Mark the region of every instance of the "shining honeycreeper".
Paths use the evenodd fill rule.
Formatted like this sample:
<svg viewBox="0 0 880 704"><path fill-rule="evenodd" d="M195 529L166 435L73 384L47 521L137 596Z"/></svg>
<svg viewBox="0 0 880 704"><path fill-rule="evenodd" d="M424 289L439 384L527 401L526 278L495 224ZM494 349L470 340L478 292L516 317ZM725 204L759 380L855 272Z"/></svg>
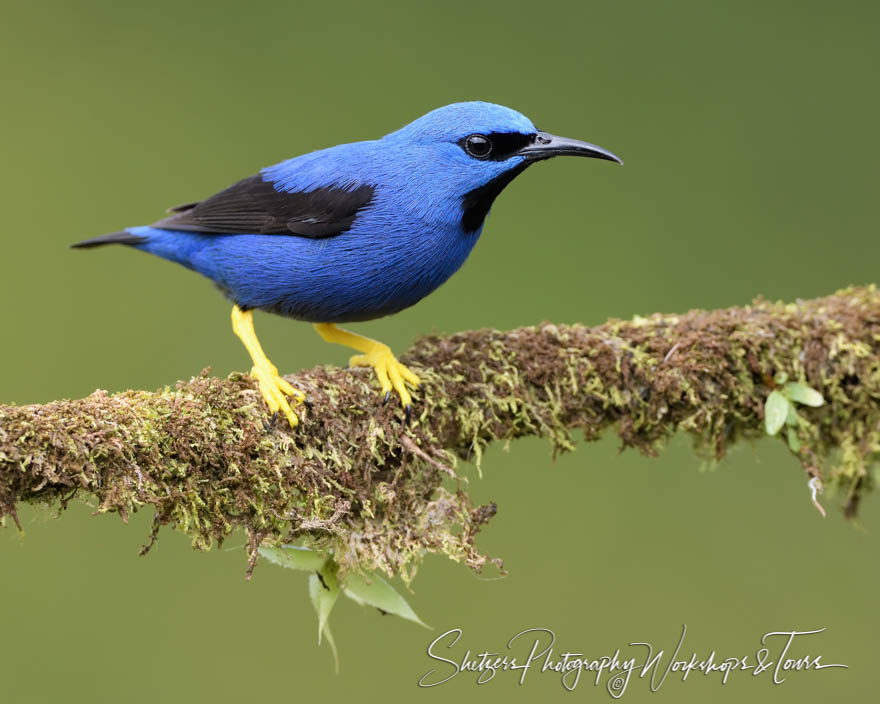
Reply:
<svg viewBox="0 0 880 704"><path fill-rule="evenodd" d="M252 373L271 412L282 412L293 427L299 420L290 403L304 402L304 394L283 379L264 353L254 331L251 310L258 309L310 322L326 341L347 345L361 353L351 358L350 365L373 367L386 398L394 389L408 414L412 404L407 385L417 387L420 379L396 359L387 345L337 327L336 323L369 320L402 311L429 294L459 269L478 239L492 203L506 185L532 163L561 155L592 157L622 163L613 153L591 144L538 131L528 118L509 108L485 102L465 102L440 107L380 139L340 145L299 156L266 168L206 199L171 208L169 216L149 226L133 227L71 245L80 249L118 242L183 265L211 279L233 301L232 326L253 359Z"/></svg>

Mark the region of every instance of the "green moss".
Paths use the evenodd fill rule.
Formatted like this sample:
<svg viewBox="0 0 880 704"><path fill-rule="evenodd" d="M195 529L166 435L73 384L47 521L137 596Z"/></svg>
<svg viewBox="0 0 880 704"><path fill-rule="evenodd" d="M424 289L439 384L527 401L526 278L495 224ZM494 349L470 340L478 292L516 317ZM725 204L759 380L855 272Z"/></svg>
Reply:
<svg viewBox="0 0 880 704"><path fill-rule="evenodd" d="M379 569L411 579L425 552L442 553L479 571L489 560L474 547L475 535L494 512L494 506L473 507L459 477L448 478L459 457L480 465L487 444L532 435L549 438L554 452L573 450L575 431L592 441L614 426L623 446L655 455L674 431L690 432L699 455L717 462L733 442L763 436L763 406L779 371L822 392L824 406L798 409L807 422L796 429L801 450L795 455L807 473L840 490L847 515L853 515L862 495L872 486L880 455L880 294L869 286L794 305L759 301L745 308L611 321L595 328L546 324L505 332L483 330L421 339L404 359L423 378L413 421L407 426L397 405L383 404L370 371L319 367L289 378L310 397L300 426L292 430L268 417L251 378L237 373L222 381L206 373L158 392L129 391L111 396L99 391L85 399L34 406L0 407L0 518L14 515L14 505L21 501L65 504L75 494L95 502L99 511L127 515L148 506L157 514L147 550L163 524L190 534L195 548L206 549L240 527L247 532L251 568L259 545L302 540L314 547L332 551L341 571Z"/></svg>

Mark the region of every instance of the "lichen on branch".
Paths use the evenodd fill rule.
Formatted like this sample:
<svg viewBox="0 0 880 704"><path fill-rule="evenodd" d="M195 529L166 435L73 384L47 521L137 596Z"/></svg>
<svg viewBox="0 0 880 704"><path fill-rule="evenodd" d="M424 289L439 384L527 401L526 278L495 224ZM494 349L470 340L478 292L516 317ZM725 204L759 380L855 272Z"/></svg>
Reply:
<svg viewBox="0 0 880 704"><path fill-rule="evenodd" d="M298 540L321 550L331 550L341 571L379 569L411 579L425 552L443 553L478 570L489 560L475 547L475 535L496 511L494 505L472 506L456 464L460 458L478 462L488 443L532 435L549 438L555 451L573 450L576 434L592 441L613 426L624 445L654 456L673 432L691 433L697 452L718 460L734 441L764 436L764 404L779 372L822 393L824 405L798 409L804 421L796 426L796 457L808 475L843 489L845 514L853 516L880 460L880 295L874 286L846 289L828 297L788 304L757 301L746 307L610 321L597 327L545 324L508 331L480 330L420 339L402 359L423 379L410 424L396 404L383 404L370 370L319 367L286 377L309 395L300 426L292 429L269 418L253 380L239 373L222 380L207 373L158 391L96 392L87 398L36 405L0 406L0 515L17 521L15 506L20 502L65 504L75 496L91 501L99 512L118 512L122 518L149 505L155 510L153 541L160 527L168 524L190 535L198 549L220 542L238 527L247 531L251 568L259 546Z"/></svg>

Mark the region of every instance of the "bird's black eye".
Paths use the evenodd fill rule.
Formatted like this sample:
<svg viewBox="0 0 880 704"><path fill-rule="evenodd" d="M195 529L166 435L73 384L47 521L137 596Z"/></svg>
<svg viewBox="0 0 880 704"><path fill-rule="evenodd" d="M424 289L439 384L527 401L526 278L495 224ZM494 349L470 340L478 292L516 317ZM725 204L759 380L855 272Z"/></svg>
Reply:
<svg viewBox="0 0 880 704"><path fill-rule="evenodd" d="M467 153L474 158L483 159L489 157L493 149L492 141L486 136L478 134L474 134L467 137L464 142L464 148Z"/></svg>

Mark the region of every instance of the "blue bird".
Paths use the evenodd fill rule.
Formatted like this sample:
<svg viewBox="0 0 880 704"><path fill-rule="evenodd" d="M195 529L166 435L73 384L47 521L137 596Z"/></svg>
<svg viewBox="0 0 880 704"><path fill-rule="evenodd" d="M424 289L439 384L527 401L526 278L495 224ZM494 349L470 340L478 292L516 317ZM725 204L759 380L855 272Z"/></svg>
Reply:
<svg viewBox="0 0 880 704"><path fill-rule="evenodd" d="M388 346L340 328L335 324L373 319L402 311L433 291L459 269L475 245L494 199L515 177L532 164L559 155L592 157L622 163L614 154L595 145L540 132L527 117L512 109L485 102L462 102L438 108L378 140L344 144L302 155L266 168L208 198L169 209L169 216L149 226L133 227L72 245L80 249L118 242L181 264L211 279L233 303L232 326L253 360L252 373L271 412L282 412L293 427L299 420L287 397L300 404L306 396L283 379L263 351L253 328L252 310L257 309L312 323L324 340L349 346L360 353L349 360L352 366L372 366L387 400L394 389L409 416L412 401L407 385L417 388L420 379L396 359Z"/></svg>

